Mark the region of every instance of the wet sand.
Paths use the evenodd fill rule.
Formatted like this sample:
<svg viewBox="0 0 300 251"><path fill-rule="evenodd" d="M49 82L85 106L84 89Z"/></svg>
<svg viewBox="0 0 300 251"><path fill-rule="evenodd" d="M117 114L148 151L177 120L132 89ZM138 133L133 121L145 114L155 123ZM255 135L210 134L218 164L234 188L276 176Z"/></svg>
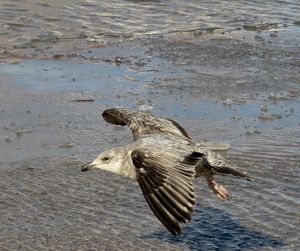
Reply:
<svg viewBox="0 0 300 251"><path fill-rule="evenodd" d="M202 32L180 32L158 36L145 37L102 45L93 43L64 47L64 42L52 41L54 45L47 48L13 48L14 53L1 54L0 79L0 250L9 250L296 250L300 249L299 233L300 229L299 199L300 127L300 73L299 26L292 25L271 27L247 26L243 29L209 30ZM197 207L191 223L185 227L181 237L172 237L154 216L145 201L137 183L109 173L98 171L80 173L80 165L94 158L99 152L114 146L124 145L132 141L130 129L106 124L101 117L102 110L113 106L124 106L129 108L149 110L158 115L174 119L182 125L194 139L227 142L231 144L230 150L223 154L234 164L257 179L251 182L229 177L218 177L219 181L231 192L232 198L229 202L219 201L208 189L203 179L195 181Z"/></svg>

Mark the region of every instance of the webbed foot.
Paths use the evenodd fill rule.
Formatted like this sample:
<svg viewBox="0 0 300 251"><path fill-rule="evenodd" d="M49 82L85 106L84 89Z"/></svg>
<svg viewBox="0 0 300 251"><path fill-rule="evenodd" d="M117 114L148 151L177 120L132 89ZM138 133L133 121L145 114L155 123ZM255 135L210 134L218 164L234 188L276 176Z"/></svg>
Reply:
<svg viewBox="0 0 300 251"><path fill-rule="evenodd" d="M215 181L214 180L212 176L208 177L207 176L205 177L208 185L211 190L217 195L219 199L224 200L222 201L228 200L230 199L230 195L228 191L223 186L219 184Z"/></svg>

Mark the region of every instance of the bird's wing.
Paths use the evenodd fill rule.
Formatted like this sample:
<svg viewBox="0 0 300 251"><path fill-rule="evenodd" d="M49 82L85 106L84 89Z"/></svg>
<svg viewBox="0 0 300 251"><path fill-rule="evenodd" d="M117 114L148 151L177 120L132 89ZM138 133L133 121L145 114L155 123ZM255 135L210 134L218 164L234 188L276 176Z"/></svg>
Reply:
<svg viewBox="0 0 300 251"><path fill-rule="evenodd" d="M121 126L127 125L131 128L133 135L134 139L136 140L141 136L145 134L160 133L170 134L176 136L187 139L191 139L190 138L186 131L176 122L170 119L159 118L144 112L137 111L133 111L122 108L111 108L113 109L108 109L104 111L102 115L105 121L109 123L119 125L123 125Z"/></svg>
<svg viewBox="0 0 300 251"><path fill-rule="evenodd" d="M181 223L185 223L191 220L191 215L195 207L195 197L193 185L193 181L195 173L195 167L202 154L195 152L189 152L181 150L176 151L176 148L174 151L155 146L157 147L135 149L131 154L136 173L137 180L140 186L144 196L148 204L156 216L167 229L174 235L181 233Z"/></svg>

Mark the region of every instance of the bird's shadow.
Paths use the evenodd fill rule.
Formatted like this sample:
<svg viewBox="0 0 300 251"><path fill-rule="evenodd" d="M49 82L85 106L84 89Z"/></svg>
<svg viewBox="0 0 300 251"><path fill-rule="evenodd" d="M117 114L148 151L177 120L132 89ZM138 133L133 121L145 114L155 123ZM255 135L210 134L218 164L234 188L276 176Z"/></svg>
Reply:
<svg viewBox="0 0 300 251"><path fill-rule="evenodd" d="M260 247L270 247L275 248L283 245L283 242L274 237L255 230L252 230L242 225L229 214L228 213L218 209L210 207L197 206L196 213L199 217L186 226L181 236L173 236L167 231L163 231L155 232L149 235L145 235L140 238L147 239L158 239L170 242L170 243L174 244L178 243L187 245L190 250L222 250L227 251L249 249L256 249Z"/></svg>

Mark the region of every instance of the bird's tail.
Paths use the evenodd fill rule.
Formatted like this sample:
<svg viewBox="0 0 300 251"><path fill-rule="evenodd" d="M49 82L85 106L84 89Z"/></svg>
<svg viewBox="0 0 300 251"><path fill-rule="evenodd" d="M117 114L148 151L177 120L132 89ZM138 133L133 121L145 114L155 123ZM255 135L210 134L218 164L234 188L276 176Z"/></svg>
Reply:
<svg viewBox="0 0 300 251"><path fill-rule="evenodd" d="M248 180L252 180L254 178L238 170L227 163L221 155L208 151L205 160L204 158L204 163L203 163L206 168L210 169L213 175L214 174L232 175L244 178Z"/></svg>
<svg viewBox="0 0 300 251"><path fill-rule="evenodd" d="M211 166L212 171L217 174L232 175L244 178L248 180L253 180L254 178L242 172L237 170L233 167L228 165L224 166Z"/></svg>

